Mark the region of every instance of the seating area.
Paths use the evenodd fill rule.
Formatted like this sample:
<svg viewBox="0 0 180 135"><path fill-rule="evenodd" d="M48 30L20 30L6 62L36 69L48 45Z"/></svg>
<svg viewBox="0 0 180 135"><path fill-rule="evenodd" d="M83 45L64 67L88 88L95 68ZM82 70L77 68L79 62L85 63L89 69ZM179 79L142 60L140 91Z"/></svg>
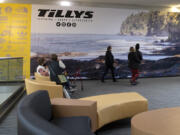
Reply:
<svg viewBox="0 0 180 135"><path fill-rule="evenodd" d="M40 75L36 72L35 71L34 76L36 78L32 79L25 79L25 83L27 87L26 86L27 94L29 94L33 92L31 91L36 91L41 89L42 90L48 90L49 94L50 94L50 98L63 97L67 98L71 98L70 93L70 92L69 92L61 85L56 85L56 82L52 81L51 81L49 76L44 76ZM71 92L74 92L76 91L76 89L72 89ZM47 85L44 85L45 84ZM52 89L54 90L51 90Z"/></svg>
<svg viewBox="0 0 180 135"><path fill-rule="evenodd" d="M61 85L56 85L56 83L49 80L49 77L41 76L36 73L35 74L35 78L34 80L30 79L25 79L26 89L27 94L30 95L36 93L37 93L42 90L48 92L48 94L51 100L52 112L52 114L54 118L70 117L86 117L90 118L91 124L91 130L94 132L103 127L103 126L115 121L126 118L129 118L141 112L147 111L148 109L148 101L147 99L136 92L128 92L118 93L106 94L94 96L86 97L78 99L70 99L64 98L63 93L63 89Z"/></svg>
<svg viewBox="0 0 180 135"><path fill-rule="evenodd" d="M93 135L95 134L91 131L90 124L90 120L89 118L84 116L74 117L62 117L56 118L53 116L51 102L50 104L50 99L47 91L38 91L24 97L21 101L18 106L17 118L18 122L18 135Z"/></svg>
<svg viewBox="0 0 180 135"><path fill-rule="evenodd" d="M66 126L66 117L71 118L72 116L74 120L78 120L78 118L82 119L85 117L89 119L89 128L94 132L96 131L105 125L118 120L131 117L138 113L143 112L148 110L148 102L146 98L135 92L129 92L125 93L119 93L102 95L83 98L77 99L55 98L51 98L51 106L52 110L47 110L47 114L51 115L45 120L51 121L50 120L52 117L56 119L63 118ZM18 110L18 120L20 124L18 129L21 130L20 129L24 130L22 125L25 123L21 123L21 115L26 119L26 116L29 117L26 111L23 114L24 106L23 108L21 107L25 104L29 104L32 106L25 106L28 107L33 108L34 104L36 109L37 106L41 106L41 104L47 104L42 106L47 106L50 104L48 100L48 93L50 93L46 90L38 90L27 96L24 99L19 105ZM65 129L71 128L70 124L67 128L61 123ZM45 111L44 108L40 108L40 113L41 113L41 109ZM27 117L27 123L29 122ZM74 129L78 130L78 127ZM35 100L37 97L38 101ZM67 120L67 122L70 121L71 120ZM43 101L43 100L47 100L48 101ZM35 97L35 99L31 98ZM30 120L31 124L34 124L31 122ZM35 128L39 128L41 127L37 127ZM77 134L81 135L80 133ZM59 123L58 120L57 123ZM20 127L22 126L23 128ZM86 128L87 130L87 125ZM42 98L41 97L42 94Z"/></svg>

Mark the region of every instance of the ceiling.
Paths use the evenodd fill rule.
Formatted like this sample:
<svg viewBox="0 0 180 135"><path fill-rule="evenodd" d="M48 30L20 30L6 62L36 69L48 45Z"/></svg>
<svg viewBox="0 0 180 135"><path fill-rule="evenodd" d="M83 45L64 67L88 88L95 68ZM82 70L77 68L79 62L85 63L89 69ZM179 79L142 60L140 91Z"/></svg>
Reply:
<svg viewBox="0 0 180 135"><path fill-rule="evenodd" d="M119 7L123 6L138 7L154 7L165 8L170 7L174 5L180 5L180 0L68 0L71 1L75 4L73 5L85 5L89 6L106 7ZM5 0L5 3L23 3L40 4L52 4L52 5L56 4L61 0Z"/></svg>

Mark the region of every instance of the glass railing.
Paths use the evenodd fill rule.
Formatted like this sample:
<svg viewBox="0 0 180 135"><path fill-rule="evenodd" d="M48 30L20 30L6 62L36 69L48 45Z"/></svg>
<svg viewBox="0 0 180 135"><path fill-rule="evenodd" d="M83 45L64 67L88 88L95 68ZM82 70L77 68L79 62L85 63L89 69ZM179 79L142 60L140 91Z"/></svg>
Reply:
<svg viewBox="0 0 180 135"><path fill-rule="evenodd" d="M4 115L16 102L18 98L22 95L24 90L23 73L23 58L21 57L11 58L7 58L1 57L0 60L0 120Z"/></svg>
<svg viewBox="0 0 180 135"><path fill-rule="evenodd" d="M6 58L2 57L4 58L0 58L0 82L3 81L3 82L6 81L23 81L23 59L22 57L10 58Z"/></svg>

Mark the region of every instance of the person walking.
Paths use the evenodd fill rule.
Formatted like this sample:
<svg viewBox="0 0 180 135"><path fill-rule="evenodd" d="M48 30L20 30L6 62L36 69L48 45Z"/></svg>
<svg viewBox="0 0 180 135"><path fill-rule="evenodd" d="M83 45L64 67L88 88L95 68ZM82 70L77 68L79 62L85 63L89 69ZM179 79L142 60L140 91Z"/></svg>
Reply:
<svg viewBox="0 0 180 135"><path fill-rule="evenodd" d="M128 56L128 67L130 68L132 75L130 82L132 85L136 85L137 84L136 80L139 75L138 72L139 65L140 61L137 56L135 51L134 47L130 47L129 53Z"/></svg>
<svg viewBox="0 0 180 135"><path fill-rule="evenodd" d="M140 62L139 63L137 71L138 76L139 76L139 72L141 61L142 63L143 57L141 51L139 51L140 47L140 44L138 42L135 46L136 49L135 53L136 51L136 55ZM137 81L137 78L136 79Z"/></svg>
<svg viewBox="0 0 180 135"><path fill-rule="evenodd" d="M137 57L140 61L140 63L143 59L143 57L141 51L139 51L140 47L140 44L138 42L135 47L136 49L136 53Z"/></svg>
<svg viewBox="0 0 180 135"><path fill-rule="evenodd" d="M101 79L102 82L104 82L104 78L107 73L108 73L109 69L111 70L113 82L117 82L116 81L114 74L114 65L113 67L114 61L114 57L111 51L112 51L112 47L110 46L108 46L107 49L105 57L105 69Z"/></svg>

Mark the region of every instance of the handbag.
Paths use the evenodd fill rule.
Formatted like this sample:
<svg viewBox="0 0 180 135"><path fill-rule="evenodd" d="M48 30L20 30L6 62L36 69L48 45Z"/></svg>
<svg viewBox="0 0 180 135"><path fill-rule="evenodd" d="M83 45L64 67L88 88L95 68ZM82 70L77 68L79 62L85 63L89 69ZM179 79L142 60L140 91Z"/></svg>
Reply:
<svg viewBox="0 0 180 135"><path fill-rule="evenodd" d="M67 83L67 79L65 75L61 74L63 75L58 75L58 77L61 83Z"/></svg>
<svg viewBox="0 0 180 135"><path fill-rule="evenodd" d="M51 66L51 64L49 64L48 67L51 72L53 75L54 76L58 77L59 80L61 84L65 83L69 82L68 81L65 75L61 74L62 75L56 75L56 74Z"/></svg>

